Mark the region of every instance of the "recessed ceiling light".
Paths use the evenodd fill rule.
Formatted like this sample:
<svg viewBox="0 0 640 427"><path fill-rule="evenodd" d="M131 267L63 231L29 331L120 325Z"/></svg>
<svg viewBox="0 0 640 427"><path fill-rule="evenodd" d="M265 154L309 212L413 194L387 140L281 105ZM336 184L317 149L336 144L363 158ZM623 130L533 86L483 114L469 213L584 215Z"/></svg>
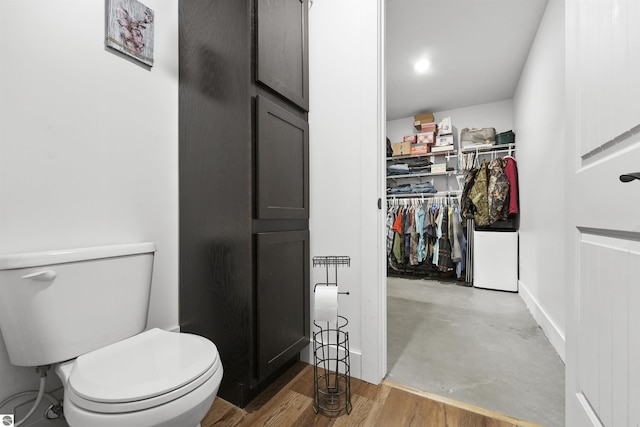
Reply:
<svg viewBox="0 0 640 427"><path fill-rule="evenodd" d="M429 69L430 67L430 63L427 59L422 59L415 63L414 68L417 73L422 74L426 73Z"/></svg>

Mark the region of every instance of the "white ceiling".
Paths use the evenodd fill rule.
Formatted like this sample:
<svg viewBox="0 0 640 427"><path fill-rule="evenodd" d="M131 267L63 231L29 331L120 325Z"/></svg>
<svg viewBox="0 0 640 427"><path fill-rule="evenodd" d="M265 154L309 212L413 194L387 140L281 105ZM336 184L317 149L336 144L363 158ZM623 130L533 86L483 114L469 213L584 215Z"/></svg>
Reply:
<svg viewBox="0 0 640 427"><path fill-rule="evenodd" d="M537 29L548 0L386 0L386 86L387 120L402 118L425 112L437 112L512 98ZM412 66L419 58L428 58L432 66L426 74L418 75Z"/></svg>

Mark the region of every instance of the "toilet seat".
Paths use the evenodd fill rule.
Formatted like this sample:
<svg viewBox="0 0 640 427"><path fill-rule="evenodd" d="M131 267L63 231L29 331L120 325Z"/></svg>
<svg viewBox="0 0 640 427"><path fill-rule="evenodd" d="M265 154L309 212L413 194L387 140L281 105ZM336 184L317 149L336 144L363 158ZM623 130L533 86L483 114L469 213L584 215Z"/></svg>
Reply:
<svg viewBox="0 0 640 427"><path fill-rule="evenodd" d="M213 343L197 335L170 332L158 329L152 329L135 336L83 355L68 363L71 365L65 392L69 400L80 408L97 413L123 413L144 410L175 400L189 393L208 381L221 367L217 349Z"/></svg>

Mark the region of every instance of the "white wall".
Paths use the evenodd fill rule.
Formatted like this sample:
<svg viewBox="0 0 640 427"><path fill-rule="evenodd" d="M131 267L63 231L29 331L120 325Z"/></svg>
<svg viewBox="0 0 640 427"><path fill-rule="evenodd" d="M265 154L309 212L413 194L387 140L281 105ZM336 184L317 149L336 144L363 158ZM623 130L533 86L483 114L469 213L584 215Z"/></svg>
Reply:
<svg viewBox="0 0 640 427"><path fill-rule="evenodd" d="M351 257L351 266L338 269L338 281L341 290L350 291L350 296L339 296L339 312L348 318L352 376L378 383L386 372L386 364L381 349L386 350L386 332L383 327L385 315L381 316L386 290L384 286L384 242L375 230L383 230L382 211L377 210L377 200L383 189L383 160L377 149L384 146L384 119L381 115L381 107L385 104L379 98L383 93L379 85L383 79L378 48L381 37L377 26L382 19L379 1L344 0L315 0L309 14L310 46L310 194L311 255L345 255ZM323 268L311 268L311 284L325 281Z"/></svg>
<svg viewBox="0 0 640 427"><path fill-rule="evenodd" d="M178 326L178 0L144 0L145 4L155 11L155 63L151 71L106 50L104 46L105 0L62 1L4 0L0 3L0 206L0 254L152 240L157 246L148 325L170 329ZM38 378L34 370L10 366L4 343L0 341L0 400L16 392L37 388ZM61 383L51 374L51 388Z"/></svg>
<svg viewBox="0 0 640 427"><path fill-rule="evenodd" d="M564 2L560 0L550 0L540 26L514 97L514 118L517 146L521 211L520 236L520 293L549 339L563 359L565 347L565 274L566 265L564 239L565 192L564 175L565 156L564 151Z"/></svg>
<svg viewBox="0 0 640 427"><path fill-rule="evenodd" d="M457 144L459 140L460 131L465 128L482 128L493 127L499 133L513 129L513 101L510 99L506 100L438 112L433 112L436 122L446 117L451 117L454 130L455 140ZM387 136L392 143L402 141L403 136L412 134L417 132L414 126L413 116L410 117L398 119L387 122Z"/></svg>

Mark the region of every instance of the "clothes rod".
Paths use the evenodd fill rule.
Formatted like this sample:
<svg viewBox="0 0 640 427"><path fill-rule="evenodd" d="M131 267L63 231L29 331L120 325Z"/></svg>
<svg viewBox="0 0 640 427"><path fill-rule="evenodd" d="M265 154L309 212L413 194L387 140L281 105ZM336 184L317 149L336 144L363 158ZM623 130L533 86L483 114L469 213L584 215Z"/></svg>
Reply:
<svg viewBox="0 0 640 427"><path fill-rule="evenodd" d="M392 199L409 198L432 198L454 196L458 196L462 194L462 190L453 190L449 191L443 191L435 193L419 193L401 194L387 195L388 200Z"/></svg>

